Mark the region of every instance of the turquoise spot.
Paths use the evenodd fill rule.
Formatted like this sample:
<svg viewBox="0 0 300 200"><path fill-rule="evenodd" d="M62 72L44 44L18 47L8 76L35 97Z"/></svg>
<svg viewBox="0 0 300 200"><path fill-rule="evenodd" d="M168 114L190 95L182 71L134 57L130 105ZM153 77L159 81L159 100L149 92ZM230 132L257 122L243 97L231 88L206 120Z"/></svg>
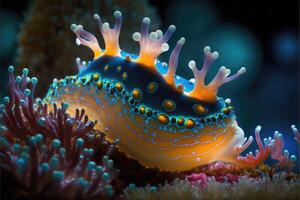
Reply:
<svg viewBox="0 0 300 200"><path fill-rule="evenodd" d="M52 147L55 149L57 149L61 144L60 140L58 139L54 139L52 143Z"/></svg>
<svg viewBox="0 0 300 200"><path fill-rule="evenodd" d="M157 192L157 187L155 186L151 186L150 188L150 192Z"/></svg>
<svg viewBox="0 0 300 200"><path fill-rule="evenodd" d="M106 172L105 173L104 172L102 176L103 180L108 181L110 179L110 175Z"/></svg>
<svg viewBox="0 0 300 200"><path fill-rule="evenodd" d="M61 181L63 180L64 176L64 172L63 171L59 171L55 170L54 172L53 170L52 176L55 180L60 182Z"/></svg>
<svg viewBox="0 0 300 200"><path fill-rule="evenodd" d="M49 171L49 167L50 168L48 163L45 163L45 162L41 164L41 168L42 172L46 172Z"/></svg>
<svg viewBox="0 0 300 200"><path fill-rule="evenodd" d="M13 66L9 66L8 69L9 72L14 72L14 67Z"/></svg>
<svg viewBox="0 0 300 200"><path fill-rule="evenodd" d="M82 138L78 138L76 141L76 143L78 147L82 147L84 143L84 140Z"/></svg>
<svg viewBox="0 0 300 200"><path fill-rule="evenodd" d="M102 166L98 165L96 168L96 171L100 174L102 174L104 170Z"/></svg>
<svg viewBox="0 0 300 200"><path fill-rule="evenodd" d="M109 159L107 155L105 155L105 157L104 155L102 159L103 163L107 163Z"/></svg>
<svg viewBox="0 0 300 200"><path fill-rule="evenodd" d="M36 142L41 142L43 139L43 135L39 134L36 134L35 138L36 140Z"/></svg>
<svg viewBox="0 0 300 200"><path fill-rule="evenodd" d="M22 72L24 76L25 74L27 76L29 72L29 70L27 68L23 68Z"/></svg>
<svg viewBox="0 0 300 200"><path fill-rule="evenodd" d="M31 79L31 83L34 85L36 85L38 81L39 80L35 77L32 77Z"/></svg>

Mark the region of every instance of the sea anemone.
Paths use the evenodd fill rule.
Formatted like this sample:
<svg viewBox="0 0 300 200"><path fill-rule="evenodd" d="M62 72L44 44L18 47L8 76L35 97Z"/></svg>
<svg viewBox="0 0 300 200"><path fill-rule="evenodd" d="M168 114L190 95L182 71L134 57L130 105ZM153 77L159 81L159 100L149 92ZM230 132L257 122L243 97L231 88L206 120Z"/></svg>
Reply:
<svg viewBox="0 0 300 200"><path fill-rule="evenodd" d="M27 197L31 195L37 195L47 197L69 199L80 198L89 198L98 197L107 198L113 194L113 187L111 183L115 179L117 172L114 166L114 162L109 157L117 143L111 144L105 141L104 134L94 131L93 128L97 122L89 120L84 110L76 110L76 116L70 116L67 112L68 105L63 103L59 108L55 103L51 112L48 105L43 103L42 100L34 98L34 92L38 79L34 77L28 78L28 69L23 69L22 77L18 76L15 78L13 74L14 69L11 65L9 68L9 97L4 97L4 102L1 106L1 124L0 147L1 169L13 175L17 181L19 181L27 192ZM31 85L30 90L27 85Z"/></svg>

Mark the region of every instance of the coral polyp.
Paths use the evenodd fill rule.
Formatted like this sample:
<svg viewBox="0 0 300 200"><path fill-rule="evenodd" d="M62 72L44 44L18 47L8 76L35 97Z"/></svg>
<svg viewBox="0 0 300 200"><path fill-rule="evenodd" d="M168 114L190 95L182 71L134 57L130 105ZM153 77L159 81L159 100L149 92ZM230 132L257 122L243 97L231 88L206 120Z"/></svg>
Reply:
<svg viewBox="0 0 300 200"><path fill-rule="evenodd" d="M14 68L9 66L9 97L4 97L4 104L1 104L1 112L0 116L1 122L0 148L1 168L10 173L19 181L30 195L38 194L42 195L46 198L58 198L67 199L100 197L105 198L113 195L113 189L111 183L116 176L116 170L113 164L113 160L109 159L109 155L113 151L115 144L104 143L104 134L93 130L96 123L95 121L90 121L84 110L76 110L76 115L72 116L67 113L68 104L62 103L60 107L54 104L52 112L48 109L48 105L43 103L41 99L34 97L34 91L38 80L34 77L28 78L28 69L23 69L23 75L15 78L13 74ZM30 89L27 85L31 85Z"/></svg>

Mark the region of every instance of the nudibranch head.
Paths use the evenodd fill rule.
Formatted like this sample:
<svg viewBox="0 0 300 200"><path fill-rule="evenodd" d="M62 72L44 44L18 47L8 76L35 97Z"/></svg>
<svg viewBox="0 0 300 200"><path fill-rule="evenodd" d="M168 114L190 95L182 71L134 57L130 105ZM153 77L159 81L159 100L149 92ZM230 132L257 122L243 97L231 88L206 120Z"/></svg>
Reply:
<svg viewBox="0 0 300 200"><path fill-rule="evenodd" d="M140 163L148 167L157 167L163 170L186 170L217 160L231 160L235 145L241 145L244 139L243 131L238 127L230 100L217 97L218 88L225 83L235 79L245 72L245 68L241 68L236 74L230 76L230 70L223 66L219 70L216 76L209 84L205 84L204 80L207 73L212 64L219 56L218 52L212 52L209 46L204 48L205 59L202 69L198 70L195 61L190 61L188 65L194 73L194 79L188 80L175 74L178 62L178 56L186 40L182 37L177 43L171 54L168 64L157 59L159 55L169 49L168 41L176 28L173 24L168 29L164 35L161 30L149 33L150 18L144 18L142 22L141 31L133 34L132 39L140 43L140 51L138 56L121 50L118 42L122 21L122 14L118 10L114 14L117 21L112 29L108 22L103 23L98 14L93 15L105 41L105 50L100 47L95 36L84 30L82 25L71 25L71 29L77 36L76 43L89 47L94 53L94 59L88 63L77 58L76 61L79 72L76 76L70 76L60 80L55 80L45 99L46 102L68 102L71 107L85 109L91 118L99 122L96 127L105 132L108 139L113 140L120 139L120 150L124 152L130 157L137 159Z"/></svg>

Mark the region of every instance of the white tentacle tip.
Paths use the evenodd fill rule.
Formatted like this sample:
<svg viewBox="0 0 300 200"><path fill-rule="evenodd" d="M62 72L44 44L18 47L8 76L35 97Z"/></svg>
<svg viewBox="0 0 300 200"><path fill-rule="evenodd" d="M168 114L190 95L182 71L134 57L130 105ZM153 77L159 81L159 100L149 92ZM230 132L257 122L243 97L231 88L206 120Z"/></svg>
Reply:
<svg viewBox="0 0 300 200"><path fill-rule="evenodd" d="M262 128L260 125L258 125L255 130L255 132L260 132Z"/></svg>
<svg viewBox="0 0 300 200"><path fill-rule="evenodd" d="M225 75L226 77L230 75L231 71L229 68L226 68L224 72L225 72Z"/></svg>
<svg viewBox="0 0 300 200"><path fill-rule="evenodd" d="M176 43L183 45L185 42L185 38L183 37L181 37L179 41Z"/></svg>
<svg viewBox="0 0 300 200"><path fill-rule="evenodd" d="M135 32L134 34L133 32L132 39L135 41L140 41L141 39L141 34L139 32Z"/></svg>
<svg viewBox="0 0 300 200"><path fill-rule="evenodd" d="M122 13L119 11L115 11L114 14L115 17L117 18L122 17Z"/></svg>
<svg viewBox="0 0 300 200"><path fill-rule="evenodd" d="M225 99L225 103L230 104L231 103L231 99L230 98L226 98L228 99Z"/></svg>
<svg viewBox="0 0 300 200"><path fill-rule="evenodd" d="M192 61L189 61L188 65L190 69L194 69L196 66L196 62L194 60L190 60Z"/></svg>
<svg viewBox="0 0 300 200"><path fill-rule="evenodd" d="M251 141L253 141L253 137L251 135L248 140L249 141L253 142Z"/></svg>
<svg viewBox="0 0 300 200"><path fill-rule="evenodd" d="M238 74L244 74L246 72L246 68L244 67L242 67L238 72Z"/></svg>
<svg viewBox="0 0 300 200"><path fill-rule="evenodd" d="M295 125L291 125L291 127L294 133L297 133L298 131L298 130Z"/></svg>
<svg viewBox="0 0 300 200"><path fill-rule="evenodd" d="M158 39L162 38L163 34L164 33L160 30L158 30L156 31L157 35L157 39Z"/></svg>
<svg viewBox="0 0 300 200"><path fill-rule="evenodd" d="M169 28L169 30L174 32L176 30L176 26L174 25L170 25Z"/></svg>
<svg viewBox="0 0 300 200"><path fill-rule="evenodd" d="M100 16L98 14L94 14L93 16L95 20L100 20Z"/></svg>
<svg viewBox="0 0 300 200"><path fill-rule="evenodd" d="M145 17L143 20L143 23L146 24L150 24L150 18L149 17Z"/></svg>
<svg viewBox="0 0 300 200"><path fill-rule="evenodd" d="M219 55L220 54L216 51L212 53L212 58L216 60L217 58L218 60Z"/></svg>
<svg viewBox="0 0 300 200"><path fill-rule="evenodd" d="M81 45L81 41L77 38L76 37L76 41L75 41L78 46Z"/></svg>
<svg viewBox="0 0 300 200"><path fill-rule="evenodd" d="M161 46L162 51L168 51L169 49L169 45L167 43L163 43Z"/></svg>
<svg viewBox="0 0 300 200"><path fill-rule="evenodd" d="M71 24L71 26L70 27L73 32L76 30L77 26L76 24Z"/></svg>
<svg viewBox="0 0 300 200"><path fill-rule="evenodd" d="M109 28L109 24L110 23L106 22L102 24L104 25L101 27L105 30L108 30Z"/></svg>
<svg viewBox="0 0 300 200"><path fill-rule="evenodd" d="M150 38L153 40L155 40L159 37L158 36L157 32L152 32L150 34Z"/></svg>
<svg viewBox="0 0 300 200"><path fill-rule="evenodd" d="M205 46L203 50L205 54L206 54L210 53L210 49L211 51L210 46L206 46L206 48Z"/></svg>
<svg viewBox="0 0 300 200"><path fill-rule="evenodd" d="M219 70L221 71L225 71L226 69L226 67L225 66L221 66Z"/></svg>

